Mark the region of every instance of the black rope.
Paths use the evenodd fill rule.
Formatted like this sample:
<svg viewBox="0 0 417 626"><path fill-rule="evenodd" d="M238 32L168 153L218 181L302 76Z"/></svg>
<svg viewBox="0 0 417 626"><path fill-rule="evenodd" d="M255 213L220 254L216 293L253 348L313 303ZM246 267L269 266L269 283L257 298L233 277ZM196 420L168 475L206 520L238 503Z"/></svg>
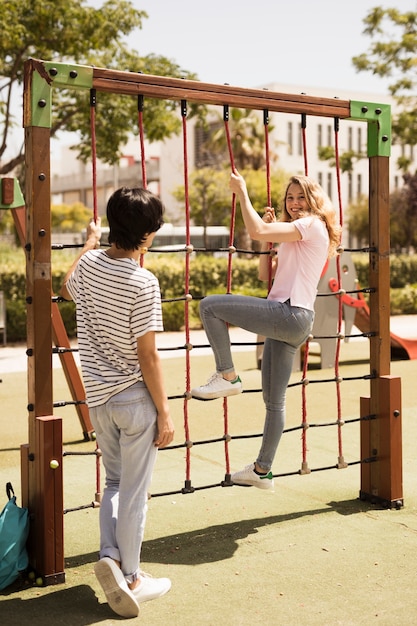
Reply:
<svg viewBox="0 0 417 626"><path fill-rule="evenodd" d="M93 451L64 451L63 454L64 458L66 456L101 456L101 452L98 448Z"/></svg>
<svg viewBox="0 0 417 626"><path fill-rule="evenodd" d="M68 508L64 509L63 512L65 514L72 512L83 510L90 508L98 508L100 503L92 502L90 504L78 506L79 507Z"/></svg>
<svg viewBox="0 0 417 626"><path fill-rule="evenodd" d="M241 487L227 480L216 483L197 487L189 485L179 490L175 490L151 494L150 495L151 498L170 496L180 494L186 494L208 489L212 488L233 486L234 487ZM370 457L362 460L358 460L347 463L346 467L350 467L356 465L374 462L376 462L378 457ZM294 471L277 474L273 474L273 478L279 478L300 475L305 472L303 472L299 469ZM333 465L308 469L310 473L335 469L342 469L336 464Z"/></svg>
<svg viewBox="0 0 417 626"><path fill-rule="evenodd" d="M64 401L54 402L53 405L54 408L60 407L64 407L70 405L79 405L86 404L86 401L84 400L78 400L74 401Z"/></svg>
<svg viewBox="0 0 417 626"><path fill-rule="evenodd" d="M55 354L64 354L70 352L74 352L72 353L79 352L79 349L77 348L65 347L61 347L60 346L52 348L52 353Z"/></svg>

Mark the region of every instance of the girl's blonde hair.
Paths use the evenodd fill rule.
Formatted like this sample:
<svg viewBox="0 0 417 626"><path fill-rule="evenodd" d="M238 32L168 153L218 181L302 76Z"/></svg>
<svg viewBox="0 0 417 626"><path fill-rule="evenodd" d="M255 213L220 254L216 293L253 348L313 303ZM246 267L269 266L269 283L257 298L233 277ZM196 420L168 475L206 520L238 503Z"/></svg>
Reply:
<svg viewBox="0 0 417 626"><path fill-rule="evenodd" d="M334 256L338 247L341 242L341 228L338 222L335 210L330 199L321 186L314 180L308 176L300 175L294 175L289 180L284 197L284 204L280 220L288 222L292 219L286 209L286 199L290 185L296 184L301 187L311 213L317 216L325 223L329 236L329 257Z"/></svg>

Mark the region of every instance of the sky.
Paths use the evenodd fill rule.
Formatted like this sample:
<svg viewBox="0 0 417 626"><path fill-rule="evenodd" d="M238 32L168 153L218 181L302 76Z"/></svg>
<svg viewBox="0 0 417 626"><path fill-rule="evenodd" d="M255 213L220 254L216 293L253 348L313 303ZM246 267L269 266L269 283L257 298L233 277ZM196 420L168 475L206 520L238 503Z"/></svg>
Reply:
<svg viewBox="0 0 417 626"><path fill-rule="evenodd" d="M389 82L365 72L356 73L351 61L352 57L367 51L371 40L364 33L363 19L374 6L394 7L402 12L417 10L417 2L413 0L350 0L346 2L338 0L209 0L205 3L200 0L131 0L133 7L147 12L149 17L143 20L143 28L129 37L129 44L142 55L151 53L166 56L182 68L196 73L201 81L220 84L227 83L240 87L256 87L273 82L304 87L299 91L305 91L308 86L335 89L335 97L338 89L387 94ZM103 0L90 0L89 5L102 6Z"/></svg>
<svg viewBox="0 0 417 626"><path fill-rule="evenodd" d="M417 0L290 0L177 0L130 0L134 7L147 13L149 17L143 19L142 29L134 31L128 38L128 44L141 55L153 54L167 57L183 69L194 72L201 81L219 84L227 83L239 87L257 87L272 83L279 83L297 88L292 93L302 92L320 96L320 89L334 90L332 95L339 96L339 90L344 91L343 97L350 100L349 91L375 95L371 101L384 101L377 96L387 96L390 81L365 72L357 73L351 62L352 57L368 51L371 39L363 34L364 27L363 20L374 6L396 7L400 12L417 11ZM86 4L99 8L106 0L86 0ZM21 141L21 133L9 143L12 151Z"/></svg>

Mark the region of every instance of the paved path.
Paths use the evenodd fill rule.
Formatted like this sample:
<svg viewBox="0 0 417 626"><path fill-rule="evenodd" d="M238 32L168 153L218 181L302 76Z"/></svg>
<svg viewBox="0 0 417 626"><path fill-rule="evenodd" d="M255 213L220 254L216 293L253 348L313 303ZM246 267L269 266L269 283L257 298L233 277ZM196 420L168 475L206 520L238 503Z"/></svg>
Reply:
<svg viewBox="0 0 417 626"><path fill-rule="evenodd" d="M26 345L18 344L20 345L0 347L0 374L21 371L25 371L27 367ZM185 332L165 332L158 334L157 343L160 350L161 358L174 358L184 353L174 349L170 350L166 348L178 348L185 345ZM406 315L402 316L396 316L391 318L391 331L402 337L417 339L417 315ZM245 351L253 348L248 348L246 344L256 343L257 339L256 335L238 328L230 328L230 334L232 343L237 344L241 343L245 345L235 345L233 351ZM191 344L195 346L208 345L208 341L204 330L194 330L190 332L190 338ZM57 368L61 367L59 356L55 354L53 356L53 367ZM210 354L210 348L199 348L199 355ZM75 359L78 364L78 354L74 353Z"/></svg>
<svg viewBox="0 0 417 626"><path fill-rule="evenodd" d="M19 344L2 347L0 347L0 374L22 371L27 369L26 344ZM181 349L186 343L184 332L165 332L157 334L157 344L160 349L161 358L175 358L183 354L184 350ZM190 343L195 346L207 346L206 348L199 348L199 355L210 354L211 350L208 346L208 342L205 332L202 330L195 330L190 332ZM248 344L255 343L257 339L255 334L236 328L231 328L230 333L232 343L239 343ZM53 368L60 368L61 366L59 355L53 353ZM234 346L234 351L244 351L253 348L248 348L246 344L241 346ZM79 364L79 360L78 353L74 352L74 357L77 364ZM73 347L76 347L76 342L74 342Z"/></svg>

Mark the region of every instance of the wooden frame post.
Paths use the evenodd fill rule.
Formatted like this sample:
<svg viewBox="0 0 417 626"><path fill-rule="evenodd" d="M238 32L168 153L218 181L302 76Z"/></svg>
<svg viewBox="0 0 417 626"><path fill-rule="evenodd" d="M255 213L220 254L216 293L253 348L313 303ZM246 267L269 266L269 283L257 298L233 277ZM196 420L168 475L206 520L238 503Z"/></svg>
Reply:
<svg viewBox="0 0 417 626"><path fill-rule="evenodd" d="M361 445L362 461L366 460L366 467L362 467L360 498L392 508L400 508L403 504L402 463L401 394L401 380L390 376L391 343L390 338L390 270L389 153L391 130L389 105L372 105L368 103L355 103L355 113L358 119L361 116L368 121L369 191L369 246L370 324L371 335L370 340L370 398L361 398L361 417L365 420L361 426Z"/></svg>
<svg viewBox="0 0 417 626"><path fill-rule="evenodd" d="M51 217L50 155L51 87L32 67L30 62L25 65L24 113L26 170L26 217L27 325L29 440L28 447L21 447L22 453L28 455L21 465L27 467L27 501L23 503L28 507L31 519L28 547L30 564L46 584L65 581L63 554L63 488L61 460L62 456L62 419L53 416L51 297L52 293L51 270ZM54 461L59 463L58 468L53 469L50 464Z"/></svg>

